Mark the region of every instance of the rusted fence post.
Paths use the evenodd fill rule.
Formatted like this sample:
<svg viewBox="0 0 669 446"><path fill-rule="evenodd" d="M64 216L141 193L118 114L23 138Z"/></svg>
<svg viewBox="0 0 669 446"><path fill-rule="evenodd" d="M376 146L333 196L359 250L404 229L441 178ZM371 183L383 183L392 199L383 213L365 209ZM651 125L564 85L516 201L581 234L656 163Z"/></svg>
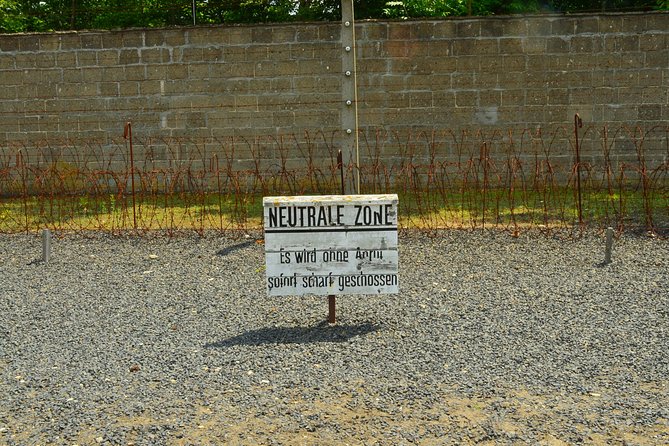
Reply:
<svg viewBox="0 0 669 446"><path fill-rule="evenodd" d="M125 123L123 138L129 141L130 164L131 166L130 170L131 178L131 189L133 209L133 226L136 231L137 228L136 212L135 191L135 183L134 179L135 173L134 163L133 144L131 125L129 121Z"/></svg>
<svg viewBox="0 0 669 446"><path fill-rule="evenodd" d="M480 159L481 164L482 162L483 174L483 184L482 197L483 201L482 206L482 229L485 230L485 225L487 200L488 178L488 165L489 159L487 142L484 141L481 148Z"/></svg>
<svg viewBox="0 0 669 446"><path fill-rule="evenodd" d="M581 180L580 170L581 166L580 158L580 154L579 137L578 129L583 127L582 119L577 112L574 117L575 150L576 156L576 169L577 191L577 208L579 225L583 225L582 210Z"/></svg>
<svg viewBox="0 0 669 446"><path fill-rule="evenodd" d="M23 158L23 153L19 150L16 156L16 163L20 173L21 178L22 198L24 215L25 229L26 233L30 232L29 231L30 225L29 221L28 200L28 194L27 175L25 162Z"/></svg>

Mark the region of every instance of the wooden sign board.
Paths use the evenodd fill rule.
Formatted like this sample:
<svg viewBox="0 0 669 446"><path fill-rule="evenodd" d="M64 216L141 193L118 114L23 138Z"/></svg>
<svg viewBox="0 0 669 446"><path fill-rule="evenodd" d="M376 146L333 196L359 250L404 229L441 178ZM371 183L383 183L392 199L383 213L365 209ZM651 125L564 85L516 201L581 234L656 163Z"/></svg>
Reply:
<svg viewBox="0 0 669 446"><path fill-rule="evenodd" d="M313 294L317 295L398 293L398 282L397 217L398 197L394 194L382 195L300 196L267 197L263 198L266 260L266 287L270 296Z"/></svg>

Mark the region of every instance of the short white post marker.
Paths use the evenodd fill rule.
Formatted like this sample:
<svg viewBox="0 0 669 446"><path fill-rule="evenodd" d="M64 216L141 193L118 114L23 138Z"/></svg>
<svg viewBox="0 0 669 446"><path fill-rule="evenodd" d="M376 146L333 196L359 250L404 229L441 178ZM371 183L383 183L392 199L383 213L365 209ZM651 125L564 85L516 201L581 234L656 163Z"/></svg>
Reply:
<svg viewBox="0 0 669 446"><path fill-rule="evenodd" d="M49 229L44 229L42 232L42 259L45 263L49 263L51 252L51 234Z"/></svg>

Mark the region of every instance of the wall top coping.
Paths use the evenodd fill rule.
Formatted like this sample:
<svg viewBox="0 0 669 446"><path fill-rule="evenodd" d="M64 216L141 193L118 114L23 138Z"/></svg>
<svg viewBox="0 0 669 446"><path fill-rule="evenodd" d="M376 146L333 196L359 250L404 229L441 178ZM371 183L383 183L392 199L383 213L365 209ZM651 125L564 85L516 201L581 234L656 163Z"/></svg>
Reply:
<svg viewBox="0 0 669 446"><path fill-rule="evenodd" d="M574 19L608 17L657 16L663 16L669 19L669 11L638 11L636 12L604 12L595 14L589 13L577 13L573 14L551 13L512 15L452 17L420 19L372 19L356 20L356 25L373 24L406 24L452 22L477 22L511 20L539 20ZM155 28L129 28L105 30L81 30L27 33L0 33L0 38L30 36L52 36L123 33L130 32L143 32L176 31L180 30L187 31L202 29L235 28L299 27L306 26L339 26L339 22L333 21L319 21L315 22L292 22L245 24L219 24Z"/></svg>

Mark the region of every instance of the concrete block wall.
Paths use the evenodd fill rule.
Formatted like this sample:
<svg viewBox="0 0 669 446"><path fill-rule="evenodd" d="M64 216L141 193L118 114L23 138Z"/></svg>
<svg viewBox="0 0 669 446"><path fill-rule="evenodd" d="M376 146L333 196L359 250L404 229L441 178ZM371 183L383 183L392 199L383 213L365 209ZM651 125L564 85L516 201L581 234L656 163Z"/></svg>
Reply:
<svg viewBox="0 0 669 446"><path fill-rule="evenodd" d="M363 121L369 125L438 127L489 126L532 128L568 124L577 111L586 122L648 126L668 122L669 115L669 13L532 17L510 17L393 23L369 23L362 26L360 71L367 71L361 78Z"/></svg>
<svg viewBox="0 0 669 446"><path fill-rule="evenodd" d="M271 135L303 128L328 128L337 123L338 109L327 105L340 97L338 89L339 61L338 26L325 25L226 27L17 35L0 35L0 141L5 142L47 139L105 139L122 134L125 121L132 121L135 135L197 138L201 137Z"/></svg>
<svg viewBox="0 0 669 446"><path fill-rule="evenodd" d="M428 135L447 159L454 160L458 149L450 134L434 134L434 130L446 129L457 135L464 129L492 140L492 155L510 149L508 130L514 130L515 150L521 137L526 139L520 158L531 158L548 147L527 135L553 132L557 140L551 142L551 156L570 163L573 159L573 129L575 113L579 114L584 123L583 162L602 163L602 127L607 126L611 131L608 154L613 162L636 162L638 145L630 140L644 138L646 160L669 162L667 146L669 119L669 13L617 14L564 16L500 17L439 21L367 23L361 26L359 43L360 121L371 128L384 128L400 134ZM384 157L397 153L397 146L386 142L382 150ZM418 145L426 159L429 144ZM637 126L645 130L640 134L633 135Z"/></svg>
<svg viewBox="0 0 669 446"><path fill-rule="evenodd" d="M237 141L239 158L250 164L249 141L265 137L267 158L276 160L275 148L286 135L301 141L320 135L330 149L337 146L341 130L342 52L339 23L199 27L13 35L0 35L0 147L43 145L55 146L69 140L106 145L122 136L124 123L131 120L135 137L158 141L191 140L208 141L204 146L215 152L218 140ZM669 117L669 13L637 13L567 16L560 15L409 21L367 21L356 24L360 130L368 140L383 132L383 156L397 156L401 151L393 141L393 136L437 131L447 153L454 154L445 131L502 132L566 127L566 139L577 111L587 125L666 127ZM654 150L656 159L667 159L666 147ZM300 154L296 152L290 158L299 163Z"/></svg>

